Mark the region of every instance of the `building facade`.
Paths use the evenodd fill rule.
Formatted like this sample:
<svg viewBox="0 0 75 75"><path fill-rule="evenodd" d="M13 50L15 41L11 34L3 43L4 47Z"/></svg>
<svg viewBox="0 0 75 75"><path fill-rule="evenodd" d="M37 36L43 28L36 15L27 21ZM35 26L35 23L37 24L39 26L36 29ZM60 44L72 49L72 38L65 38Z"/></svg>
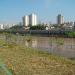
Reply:
<svg viewBox="0 0 75 75"><path fill-rule="evenodd" d="M35 14L29 14L31 15L24 16L23 19L23 26L27 27L30 26L36 26L37 24L37 15Z"/></svg>
<svg viewBox="0 0 75 75"><path fill-rule="evenodd" d="M36 26L37 24L37 15L36 14L32 14L30 15L29 16L29 25Z"/></svg>
<svg viewBox="0 0 75 75"><path fill-rule="evenodd" d="M4 29L4 25L2 24L0 24L0 29Z"/></svg>
<svg viewBox="0 0 75 75"><path fill-rule="evenodd" d="M24 16L23 19L23 26L29 26L29 16Z"/></svg>
<svg viewBox="0 0 75 75"><path fill-rule="evenodd" d="M74 30L75 28L75 21L74 23Z"/></svg>
<svg viewBox="0 0 75 75"><path fill-rule="evenodd" d="M64 15L63 17L60 13L57 17L57 24L59 24L59 25L64 23Z"/></svg>

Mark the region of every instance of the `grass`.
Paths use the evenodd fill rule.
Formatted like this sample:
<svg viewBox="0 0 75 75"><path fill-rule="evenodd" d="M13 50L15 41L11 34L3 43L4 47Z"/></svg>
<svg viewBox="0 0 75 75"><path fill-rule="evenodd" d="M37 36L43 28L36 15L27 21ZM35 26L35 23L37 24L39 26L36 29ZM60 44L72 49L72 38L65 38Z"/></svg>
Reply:
<svg viewBox="0 0 75 75"><path fill-rule="evenodd" d="M43 52L36 49L35 51L35 49L26 47L12 43L13 44L8 44L4 41L1 40L0 43L1 41L0 45L2 44L3 47L0 47L0 58L3 63L6 64L7 68L14 74L12 75L75 75L75 62L74 60L70 60L65 58L52 55L46 52Z"/></svg>

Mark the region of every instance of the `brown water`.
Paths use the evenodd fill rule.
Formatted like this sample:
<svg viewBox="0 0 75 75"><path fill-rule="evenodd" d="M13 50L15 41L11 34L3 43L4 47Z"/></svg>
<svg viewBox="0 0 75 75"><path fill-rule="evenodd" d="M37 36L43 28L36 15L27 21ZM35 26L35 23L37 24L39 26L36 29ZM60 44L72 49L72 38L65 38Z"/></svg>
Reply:
<svg viewBox="0 0 75 75"><path fill-rule="evenodd" d="M31 41L28 41L24 38L26 38L26 36L16 36L16 38L15 42L17 42L19 44L29 47L31 47L45 51L48 51L49 53L57 55L66 57L71 58L75 58L75 38L62 38L56 37L58 38L54 37L42 37L38 36L34 37L36 36L31 36L30 39L31 37ZM5 39L5 36L1 35L3 36L0 36L0 39ZM27 37L27 38L28 38L28 37Z"/></svg>
<svg viewBox="0 0 75 75"><path fill-rule="evenodd" d="M62 38L48 37L33 37L31 42L27 42L26 40L25 45L25 46L30 47L36 48L40 49L44 51L48 51L49 53L57 55L66 57L71 58L75 58L75 39L73 38Z"/></svg>

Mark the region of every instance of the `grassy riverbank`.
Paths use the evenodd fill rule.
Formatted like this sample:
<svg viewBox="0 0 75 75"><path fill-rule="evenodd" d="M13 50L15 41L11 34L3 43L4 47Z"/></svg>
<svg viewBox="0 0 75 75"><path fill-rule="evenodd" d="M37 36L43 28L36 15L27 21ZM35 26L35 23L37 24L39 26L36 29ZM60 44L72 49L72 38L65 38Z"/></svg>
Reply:
<svg viewBox="0 0 75 75"><path fill-rule="evenodd" d="M2 63L3 61L4 65L5 63L7 67L13 74L14 75L75 75L75 61L69 60L70 59L65 59L65 58L52 55L51 55L46 52L39 51L32 48L25 47L20 45L18 45L14 43L9 44L4 42L5 41L0 41L1 42L0 45L0 59Z"/></svg>

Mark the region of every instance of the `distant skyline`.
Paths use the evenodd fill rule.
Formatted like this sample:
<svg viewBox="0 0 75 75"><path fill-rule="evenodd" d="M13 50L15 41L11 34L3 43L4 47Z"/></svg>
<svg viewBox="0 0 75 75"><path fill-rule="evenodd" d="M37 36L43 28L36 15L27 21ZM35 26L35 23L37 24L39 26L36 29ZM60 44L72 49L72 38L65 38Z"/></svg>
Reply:
<svg viewBox="0 0 75 75"><path fill-rule="evenodd" d="M25 15L31 14L32 13L36 13L38 15L38 19L43 22L46 21L44 22L48 21L54 23L56 23L56 18L58 14L60 14L64 16L66 22L67 21L75 21L75 0L0 0L0 23L17 23L22 21L22 17Z"/></svg>

